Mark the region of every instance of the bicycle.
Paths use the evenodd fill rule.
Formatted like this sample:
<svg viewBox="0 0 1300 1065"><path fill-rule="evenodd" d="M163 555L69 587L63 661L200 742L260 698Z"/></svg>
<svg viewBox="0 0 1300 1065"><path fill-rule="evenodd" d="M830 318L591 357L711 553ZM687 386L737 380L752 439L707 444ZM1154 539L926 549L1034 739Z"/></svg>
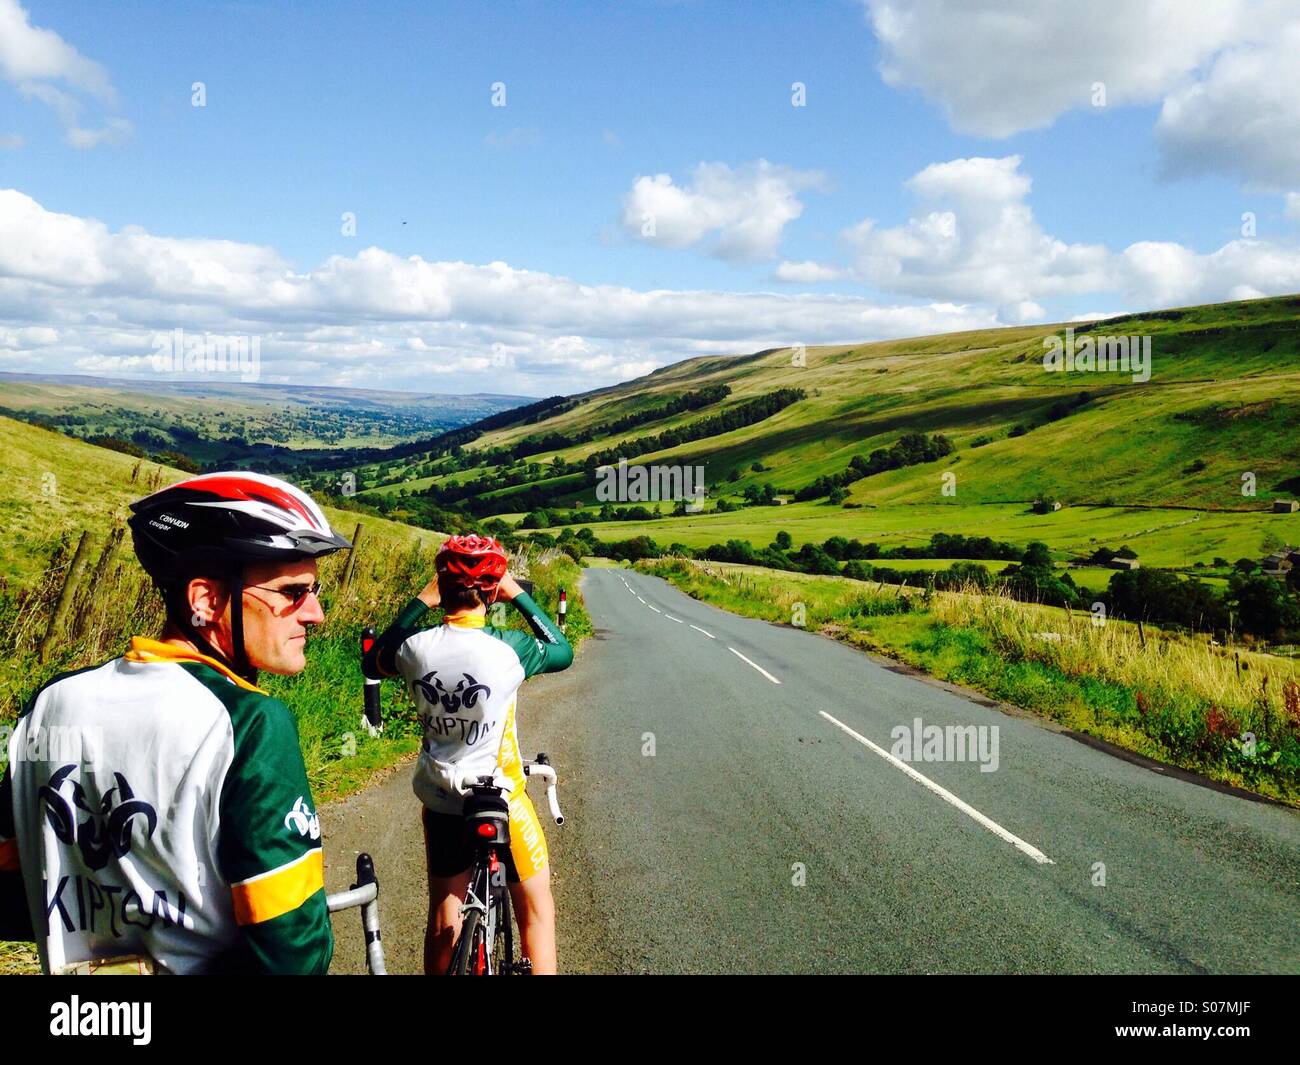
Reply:
<svg viewBox="0 0 1300 1065"><path fill-rule="evenodd" d="M510 847L508 802L489 774L470 785L464 808L467 838L475 853L468 889L461 907L462 926L454 947L448 975L523 975L531 972L531 961L522 957L516 961L506 867L498 854ZM564 822L556 792L557 774L543 752L523 764L524 775L547 781L546 795L553 819L558 826Z"/></svg>

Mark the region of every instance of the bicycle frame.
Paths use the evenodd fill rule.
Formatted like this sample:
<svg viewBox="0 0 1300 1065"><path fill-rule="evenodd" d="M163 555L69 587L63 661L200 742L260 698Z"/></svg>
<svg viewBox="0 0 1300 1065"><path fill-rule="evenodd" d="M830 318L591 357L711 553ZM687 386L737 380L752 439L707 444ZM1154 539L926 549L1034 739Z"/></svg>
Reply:
<svg viewBox="0 0 1300 1065"><path fill-rule="evenodd" d="M515 961L506 866L500 855L509 850L509 807L501 789L494 785L492 777L484 776L471 788L465 803L466 833L474 848L475 858L466 895L461 907L462 924L447 975L525 974L531 971L531 962L525 958ZM543 752L534 760L523 765L525 776L542 778L546 783L548 803L557 825L564 823L556 795L556 772ZM501 962L497 967L497 937L502 937Z"/></svg>

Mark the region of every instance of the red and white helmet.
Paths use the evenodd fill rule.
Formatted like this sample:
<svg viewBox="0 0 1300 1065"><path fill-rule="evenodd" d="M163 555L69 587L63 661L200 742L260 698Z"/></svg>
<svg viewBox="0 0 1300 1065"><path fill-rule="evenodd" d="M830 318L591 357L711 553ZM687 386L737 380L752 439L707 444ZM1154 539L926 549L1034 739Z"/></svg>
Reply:
<svg viewBox="0 0 1300 1065"><path fill-rule="evenodd" d="M248 472L236 471L209 474L185 480L134 502L129 523L136 552L144 569L162 585L190 576L196 567L230 567L246 563L319 557L351 546L348 540L334 533L319 506L304 492L280 479Z"/></svg>

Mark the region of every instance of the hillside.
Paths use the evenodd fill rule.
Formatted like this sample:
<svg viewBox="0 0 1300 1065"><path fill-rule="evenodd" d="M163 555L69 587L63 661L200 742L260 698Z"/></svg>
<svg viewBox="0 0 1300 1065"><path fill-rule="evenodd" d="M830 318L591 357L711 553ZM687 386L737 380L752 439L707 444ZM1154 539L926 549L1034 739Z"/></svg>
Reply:
<svg viewBox="0 0 1300 1065"><path fill-rule="evenodd" d="M130 503L148 492L153 483L161 487L188 476L180 471L65 437L59 433L0 416L0 451L4 456L4 476L0 481L0 528L7 544L0 567L0 578L24 583L42 570L54 544L63 536L75 537L89 528L97 542L115 525L124 524ZM386 542L395 549L417 540L427 546L441 541L441 535L379 518L365 516L366 537ZM355 514L326 506L326 515L337 530L350 537L359 517Z"/></svg>
<svg viewBox="0 0 1300 1065"><path fill-rule="evenodd" d="M491 394L457 395L248 383L192 382L142 378L120 380L83 376L0 373L0 413L59 429L79 437L110 436L130 441L150 452L173 449L200 464L235 460L294 461L308 449L390 446L435 435L528 402L529 398Z"/></svg>
<svg viewBox="0 0 1300 1065"><path fill-rule="evenodd" d="M873 474L847 484L844 506L827 506L824 492L807 504L595 526L601 538L649 534L660 542L699 546L737 536L764 542L777 527L818 540L833 534L899 542L921 542L933 531L978 531L1017 540L1045 538L1055 550L1142 535L1167 566L1260 552L1267 544L1300 541L1300 518L1269 514L1271 502L1300 492L1300 296L1156 312L1070 326L1077 341L1107 335L1150 337L1150 379L1134 382L1134 374L1044 371L1044 337L1064 335L1065 325L1010 328L858 345L807 348L803 366L790 347L739 356L689 359L633 381L574 397L550 417L485 433L465 447L465 458L421 456L359 468L362 500L389 501L491 475L497 479L462 503L480 518L501 514L514 523L544 495L548 506L595 503L594 474L581 468L588 455L685 427L783 389L802 389L804 398L752 424L636 455L632 462L703 465L710 498L739 498L746 489L769 483L786 496L845 471L854 456L890 448L908 433L943 434L954 449L941 459ZM625 431L605 432L601 428L689 393L721 385L731 391L720 403L651 420ZM1055 515L1029 515L1028 504L1047 495L1067 505ZM1253 474L1254 495L1243 495L1243 474ZM503 450L522 447L527 457L514 462Z"/></svg>

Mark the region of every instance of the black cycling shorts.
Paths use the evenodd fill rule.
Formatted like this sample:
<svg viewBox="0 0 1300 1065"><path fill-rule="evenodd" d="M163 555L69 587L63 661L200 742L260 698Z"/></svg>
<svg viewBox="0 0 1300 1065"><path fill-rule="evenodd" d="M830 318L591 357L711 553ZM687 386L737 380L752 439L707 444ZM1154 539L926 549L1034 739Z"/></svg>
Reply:
<svg viewBox="0 0 1300 1065"><path fill-rule="evenodd" d="M463 816L435 813L422 806L422 811L425 839L427 872L430 878L449 878L469 871L474 862L474 848L467 839L466 820ZM508 883L520 883L513 856L507 847L498 856L506 865Z"/></svg>

